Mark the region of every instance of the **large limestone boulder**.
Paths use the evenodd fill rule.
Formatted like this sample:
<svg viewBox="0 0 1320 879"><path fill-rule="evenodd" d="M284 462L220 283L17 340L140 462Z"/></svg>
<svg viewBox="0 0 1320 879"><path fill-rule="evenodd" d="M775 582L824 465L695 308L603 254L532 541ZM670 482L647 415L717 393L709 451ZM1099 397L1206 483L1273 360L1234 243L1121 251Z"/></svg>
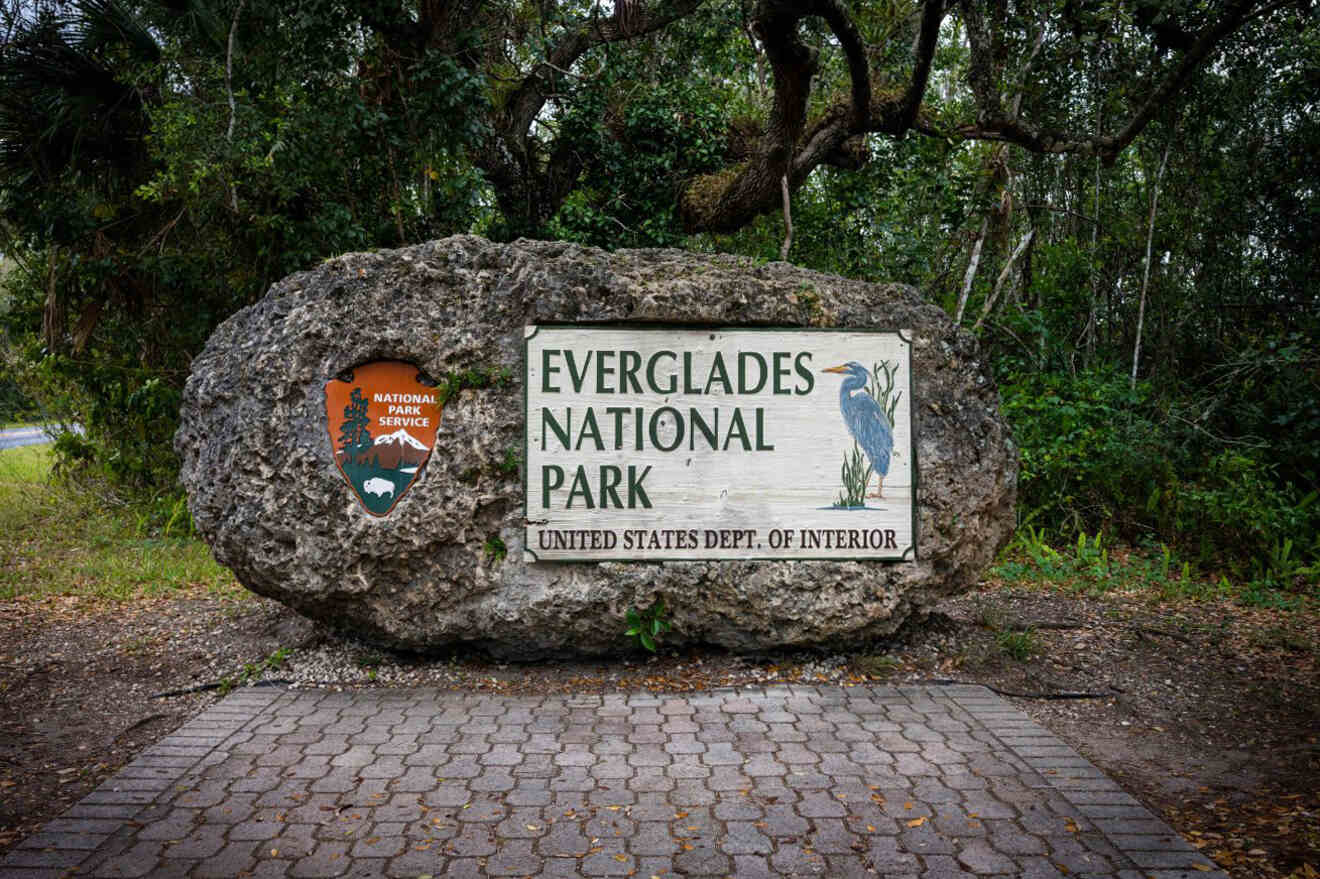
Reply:
<svg viewBox="0 0 1320 879"><path fill-rule="evenodd" d="M276 283L264 299L222 323L192 367L176 442L195 526L246 587L343 631L389 647L423 650L465 643L510 658L623 650L626 611L665 597L675 626L666 643L707 643L744 651L791 645L847 646L891 633L913 612L972 587L1012 531L1017 461L994 385L973 339L909 287L852 281L774 263L665 250L607 252L568 244L520 241L506 246L465 235L395 251L348 254ZM524 562L523 477L507 454L523 445L523 326L531 323L620 321L720 325L912 328L912 419L918 480L916 561ZM411 361L432 377L476 375L448 399L431 458L388 516L369 515L344 482L327 429L326 382L347 370L377 360Z"/></svg>

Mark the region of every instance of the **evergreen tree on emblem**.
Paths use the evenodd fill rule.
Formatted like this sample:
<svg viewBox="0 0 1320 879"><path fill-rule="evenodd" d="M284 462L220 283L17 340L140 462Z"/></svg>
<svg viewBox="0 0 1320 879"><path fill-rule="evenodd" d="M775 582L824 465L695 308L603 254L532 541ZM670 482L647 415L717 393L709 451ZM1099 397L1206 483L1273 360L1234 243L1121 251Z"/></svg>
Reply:
<svg viewBox="0 0 1320 879"><path fill-rule="evenodd" d="M373 439L368 428L370 421L367 415L368 401L362 395L360 387L354 387L349 403L344 410L344 422L340 425L339 447L347 462L357 464L359 458L373 447Z"/></svg>

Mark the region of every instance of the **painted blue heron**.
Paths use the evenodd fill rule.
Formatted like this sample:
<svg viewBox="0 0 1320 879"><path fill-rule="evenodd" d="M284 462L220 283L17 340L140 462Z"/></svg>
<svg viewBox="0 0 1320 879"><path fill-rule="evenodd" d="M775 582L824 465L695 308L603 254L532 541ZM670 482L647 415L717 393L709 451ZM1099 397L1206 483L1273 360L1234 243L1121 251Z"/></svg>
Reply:
<svg viewBox="0 0 1320 879"><path fill-rule="evenodd" d="M882 497L883 480L888 471L893 447L893 438L889 419L879 403L865 390L870 374L866 367L854 360L842 365L828 368L824 372L846 375L840 388L840 409L847 429L862 449L879 479L877 491L872 497Z"/></svg>

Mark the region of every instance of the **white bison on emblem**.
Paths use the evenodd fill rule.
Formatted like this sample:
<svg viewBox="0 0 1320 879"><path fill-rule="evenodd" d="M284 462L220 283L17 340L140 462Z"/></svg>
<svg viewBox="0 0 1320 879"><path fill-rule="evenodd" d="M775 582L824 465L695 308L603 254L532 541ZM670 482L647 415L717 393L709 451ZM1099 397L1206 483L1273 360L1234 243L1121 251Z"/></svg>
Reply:
<svg viewBox="0 0 1320 879"><path fill-rule="evenodd" d="M383 497L387 495L393 498L395 486L393 482L386 479L373 477L366 480L363 485L364 491L369 494L373 494L379 497Z"/></svg>

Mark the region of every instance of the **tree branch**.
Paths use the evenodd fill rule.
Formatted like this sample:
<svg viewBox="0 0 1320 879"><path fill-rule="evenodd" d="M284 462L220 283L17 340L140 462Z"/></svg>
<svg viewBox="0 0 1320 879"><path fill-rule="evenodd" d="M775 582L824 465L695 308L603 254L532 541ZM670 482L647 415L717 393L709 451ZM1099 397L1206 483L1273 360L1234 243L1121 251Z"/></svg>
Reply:
<svg viewBox="0 0 1320 879"><path fill-rule="evenodd" d="M869 123L871 103L870 67L860 33L838 0L819 0L813 5L815 13L825 20L840 43L847 61L850 79L853 117L850 121L852 127L859 131L865 130Z"/></svg>
<svg viewBox="0 0 1320 879"><path fill-rule="evenodd" d="M1160 84L1114 139L1114 156L1129 145L1154 117L1186 84L1205 59L1229 36L1248 21L1253 15L1252 3L1240 0L1230 6L1230 11L1224 15L1220 21L1204 29L1190 50L1184 54L1182 61Z"/></svg>
<svg viewBox="0 0 1320 879"><path fill-rule="evenodd" d="M1284 4L1272 3L1258 9L1251 0L1236 0L1212 23L1203 28L1180 60L1147 95L1122 128L1113 134L1081 135L1073 132L1037 127L1005 112L995 83L990 38L980 11L974 0L961 0L971 52L968 77L978 109L978 122L964 125L942 135L972 139L1004 141L1037 153L1074 153L1099 156L1107 163L1112 162L1144 129L1161 109L1177 95L1211 54L1230 36L1250 20L1275 10Z"/></svg>
<svg viewBox="0 0 1320 879"><path fill-rule="evenodd" d="M943 0L924 0L910 84L901 92L873 92L869 65L857 29L837 0L815 0L802 5L788 0L760 0L753 25L771 63L775 78L774 101L759 149L749 150L741 168L697 178L680 195L680 211L687 231L732 231L781 202L780 183L785 176L792 191L798 189L816 167L826 164L857 169L865 162L864 134L874 131L898 136L916 123L927 84L945 10ZM849 61L850 91L847 101L838 101L807 127L805 115L811 80L816 71L815 52L801 43L797 31L800 20L814 16L824 19L840 42Z"/></svg>
<svg viewBox="0 0 1320 879"><path fill-rule="evenodd" d="M897 122L901 127L900 133L906 132L915 122L927 88L932 62L945 12L944 0L925 0L916 52L916 58L912 78L900 106Z"/></svg>
<svg viewBox="0 0 1320 879"><path fill-rule="evenodd" d="M576 23L554 41L542 59L519 82L502 105L495 108L486 145L473 156L494 189L499 206L517 233L529 233L553 214L571 190L583 161L571 144L563 143L556 136L546 145L531 134L547 102L559 92L558 81L572 76L573 65L592 48L661 30L698 9L704 0L669 0L654 9L632 6L626 20L592 18Z"/></svg>
<svg viewBox="0 0 1320 879"><path fill-rule="evenodd" d="M559 38L546 54L545 60L534 67L510 96L506 105L509 132L526 132L543 107L547 98L555 92L554 81L559 72L569 70L583 54L600 45L629 39L663 29L698 9L705 0L672 0L657 11L642 9L629 28L620 28L615 21L594 19L581 23Z"/></svg>

